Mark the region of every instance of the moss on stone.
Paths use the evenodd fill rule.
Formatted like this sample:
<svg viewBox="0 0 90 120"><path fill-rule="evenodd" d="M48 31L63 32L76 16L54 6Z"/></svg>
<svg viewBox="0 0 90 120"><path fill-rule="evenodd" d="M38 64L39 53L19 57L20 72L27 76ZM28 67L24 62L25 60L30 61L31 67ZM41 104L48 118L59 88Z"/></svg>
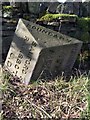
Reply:
<svg viewBox="0 0 90 120"><path fill-rule="evenodd" d="M3 11L11 11L13 8L13 6L3 6Z"/></svg>
<svg viewBox="0 0 90 120"><path fill-rule="evenodd" d="M47 14L43 16L39 19L36 20L39 21L53 21L51 20L62 18L63 19L74 18L78 18L78 16L76 15L64 14Z"/></svg>

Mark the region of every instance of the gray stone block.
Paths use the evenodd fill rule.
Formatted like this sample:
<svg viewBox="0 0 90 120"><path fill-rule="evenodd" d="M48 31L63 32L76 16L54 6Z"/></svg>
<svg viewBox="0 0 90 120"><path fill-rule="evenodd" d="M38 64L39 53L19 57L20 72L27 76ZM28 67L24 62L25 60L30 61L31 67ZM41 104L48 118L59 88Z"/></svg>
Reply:
<svg viewBox="0 0 90 120"><path fill-rule="evenodd" d="M41 74L46 73L46 77L47 75L48 74L52 74L50 75L54 76L58 75L62 71L66 72L71 70L82 45L82 42L74 38L64 35L60 33L46 28L31 22L27 21L23 19L20 19L17 26L13 40L5 62L5 66L15 77L15 75L22 79L22 81L26 84L27 84L31 81L29 80L37 80L40 75Z"/></svg>

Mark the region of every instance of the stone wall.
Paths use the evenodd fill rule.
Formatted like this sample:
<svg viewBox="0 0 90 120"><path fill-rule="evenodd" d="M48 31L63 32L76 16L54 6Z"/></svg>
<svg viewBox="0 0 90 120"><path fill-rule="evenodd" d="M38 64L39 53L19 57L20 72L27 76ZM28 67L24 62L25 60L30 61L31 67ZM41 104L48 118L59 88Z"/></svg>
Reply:
<svg viewBox="0 0 90 120"><path fill-rule="evenodd" d="M36 19L39 17L40 17L45 14L45 12L47 9L50 13L50 10L54 10L54 12L56 12L58 4L59 5L61 4L59 3L55 3L53 4L57 7L54 9L53 8L51 3L43 3L38 4L39 8L40 7L38 10L38 6L36 11L36 7L33 7L33 11L31 8L29 8L31 6L34 6L32 5L36 3L29 3L28 6L28 12L27 11L26 6L28 5L24 5L25 3L21 6L23 6L25 7L21 8L22 10L23 8L23 15L19 8L18 10L16 9L21 7L19 6L23 3L18 3L16 8L14 6L14 10L12 15L13 16L9 18L9 17L4 18L4 15L2 21L3 28L2 26L3 34L3 50L2 48L3 56L4 61L7 55L7 53L9 49L10 44L12 40L13 36L17 23L18 19L21 18L27 19L31 21L35 21L36 23ZM75 22L77 21L67 21L63 20L61 23L60 20L57 22L43 22L45 23L39 22L40 25L41 23L41 25L54 30L70 36L72 37L76 37L76 38L80 39L80 35L83 35L83 31L85 31L81 28L79 28L77 23ZM63 5L68 7L66 7L65 6L64 12L64 13L69 12L67 13L71 13L73 12L78 15L79 13L79 11L81 16L88 16L86 15L90 16L90 2L86 3L82 3L84 4L78 3L70 3L67 5L66 3ZM86 8L82 10L84 10L87 12L80 12L80 11L81 11L82 6L84 7L82 8ZM90 35L90 31L89 29L89 33ZM70 6L72 7L69 8L69 6ZM37 6L37 5L33 5L35 6ZM35 12L34 10L35 8ZM85 34L87 34L86 32ZM8 32L9 31L11 32Z"/></svg>

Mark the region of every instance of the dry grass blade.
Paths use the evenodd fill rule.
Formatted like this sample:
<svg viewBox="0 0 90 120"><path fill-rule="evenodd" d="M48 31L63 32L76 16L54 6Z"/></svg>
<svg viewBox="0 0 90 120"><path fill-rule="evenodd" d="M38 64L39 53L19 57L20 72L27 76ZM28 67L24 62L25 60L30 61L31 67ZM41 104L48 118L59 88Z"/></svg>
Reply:
<svg viewBox="0 0 90 120"><path fill-rule="evenodd" d="M51 116L42 108L36 105L28 100L27 99L28 103L29 103L34 107L43 112L48 118L52 118L52 116Z"/></svg>

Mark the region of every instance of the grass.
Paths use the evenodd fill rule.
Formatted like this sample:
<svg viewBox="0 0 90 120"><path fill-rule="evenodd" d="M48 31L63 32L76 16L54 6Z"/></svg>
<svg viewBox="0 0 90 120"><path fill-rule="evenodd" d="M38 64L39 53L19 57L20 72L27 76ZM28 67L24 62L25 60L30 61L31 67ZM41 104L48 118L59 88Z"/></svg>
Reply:
<svg viewBox="0 0 90 120"><path fill-rule="evenodd" d="M0 79L3 80L1 84L0 85L0 91L4 92L5 91L7 90L9 85L8 86L9 82L9 75L6 73L4 73L1 77L0 75Z"/></svg>
<svg viewBox="0 0 90 120"><path fill-rule="evenodd" d="M20 120L27 118L29 119L32 118L32 119L37 118L62 118L67 120L73 118L81 118L79 119L85 118L89 119L90 105L89 85L90 77L89 79L88 75L82 75L79 77L71 77L70 81L69 82L65 82L65 80L63 76L62 77L58 77L54 80L50 81L45 81L39 80L27 86L22 84L19 79L11 77L11 76L8 77L9 79L7 83L7 85L5 81L5 86L8 86L5 88L9 88L3 91L3 107L2 105L3 111L3 118L7 120L11 119Z"/></svg>
<svg viewBox="0 0 90 120"><path fill-rule="evenodd" d="M1 110L0 115L0 120L3 120L3 112Z"/></svg>

